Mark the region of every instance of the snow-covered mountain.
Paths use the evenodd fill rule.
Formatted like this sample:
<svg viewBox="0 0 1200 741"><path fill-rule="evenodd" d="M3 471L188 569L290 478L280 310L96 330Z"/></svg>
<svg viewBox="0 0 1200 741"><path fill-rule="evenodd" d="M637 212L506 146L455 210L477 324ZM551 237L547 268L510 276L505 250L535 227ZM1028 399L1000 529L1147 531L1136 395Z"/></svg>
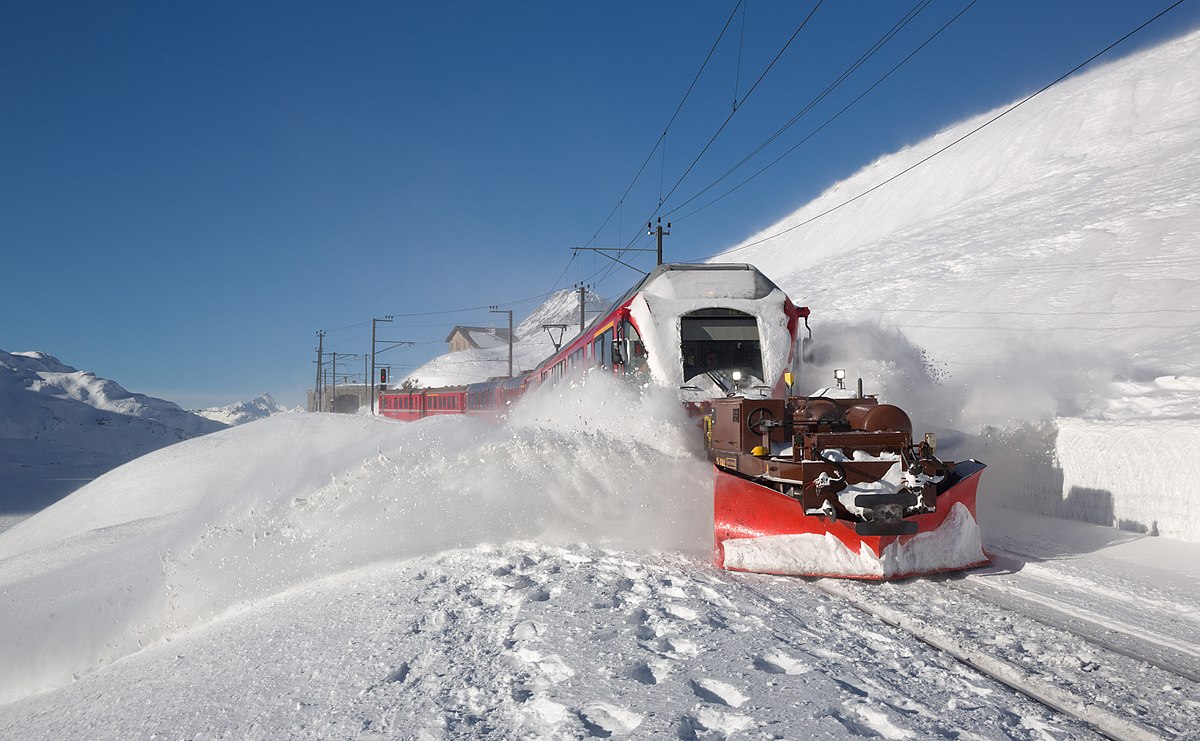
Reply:
<svg viewBox="0 0 1200 741"><path fill-rule="evenodd" d="M1174 507L1169 521L1193 527L1196 407L1196 322L1197 164L1200 148L1200 35L1192 35L1097 70L1051 91L896 182L785 237L727 256L759 264L814 315L817 378L835 364L867 378L868 390L908 404L922 426L941 419L959 430L958 442L989 463L980 494L981 523L995 565L969 574L877 586L718 572L705 564L712 534L709 469L695 453L695 431L670 395L624 387L602 376L530 395L495 425L470 417L441 417L407 425L362 415L284 415L162 449L112 472L0 536L0 737L339 737L389 735L410 738L883 738L1047 739L1196 737L1200 704L1200 543L1165 537L995 509L997 502L1112 522L1137 504ZM783 225L826 211L966 131L970 121L854 174ZM1155 515L1127 515L1148 531Z"/></svg>
<svg viewBox="0 0 1200 741"><path fill-rule="evenodd" d="M0 353L0 514L35 512L83 483L127 461L170 444L223 429L225 425L191 414L173 403L126 390L117 383L74 368L43 352Z"/></svg>
<svg viewBox="0 0 1200 741"><path fill-rule="evenodd" d="M554 340L566 343L578 335L580 306L578 290L555 291L536 309L514 328L513 359L514 374L533 368L555 351ZM493 377L506 375L508 368L508 343L499 342L495 346L461 351L440 356L416 369L400 382L411 381L425 387L462 385L483 381ZM589 322L609 307L610 302L590 291L585 291L584 308L586 318ZM543 325L564 324L566 328L561 334L556 329L553 338Z"/></svg>
<svg viewBox="0 0 1200 741"><path fill-rule="evenodd" d="M282 406L268 393L264 394L249 401L241 401L227 406L210 408L194 411L196 415L230 426L234 426L280 414L301 411L297 408L290 408Z"/></svg>

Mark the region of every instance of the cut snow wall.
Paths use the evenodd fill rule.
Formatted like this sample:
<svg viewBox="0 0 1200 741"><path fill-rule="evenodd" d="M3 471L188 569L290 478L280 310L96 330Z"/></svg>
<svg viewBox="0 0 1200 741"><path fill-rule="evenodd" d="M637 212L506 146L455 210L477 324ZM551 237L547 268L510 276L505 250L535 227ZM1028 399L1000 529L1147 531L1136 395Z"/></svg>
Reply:
<svg viewBox="0 0 1200 741"><path fill-rule="evenodd" d="M1192 420L1156 420L1151 424L1133 421L1111 421L1059 418L1056 448L1057 465L1062 469L1063 517L1119 527L1123 529L1200 542L1200 491L1197 486L1197 475L1200 471L1200 428Z"/></svg>

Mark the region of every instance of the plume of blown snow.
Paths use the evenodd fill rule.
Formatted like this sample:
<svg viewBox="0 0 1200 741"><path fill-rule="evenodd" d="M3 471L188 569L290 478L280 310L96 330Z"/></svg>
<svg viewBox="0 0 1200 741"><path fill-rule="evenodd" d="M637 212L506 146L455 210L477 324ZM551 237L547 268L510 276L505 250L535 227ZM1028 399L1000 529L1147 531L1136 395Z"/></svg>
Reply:
<svg viewBox="0 0 1200 741"><path fill-rule="evenodd" d="M528 396L498 422L466 416L432 418L409 424L365 416L296 414L281 415L164 449L121 467L0 536L0 589L32 610L0 617L0 665L28 667L28 671L0 673L0 702L61 685L78 675L253 601L312 580L381 560L404 558L459 547L521 539L550 543L585 542L637 549L670 549L702 554L712 545L711 472L696 452L694 427L671 394L625 386L601 374Z"/></svg>

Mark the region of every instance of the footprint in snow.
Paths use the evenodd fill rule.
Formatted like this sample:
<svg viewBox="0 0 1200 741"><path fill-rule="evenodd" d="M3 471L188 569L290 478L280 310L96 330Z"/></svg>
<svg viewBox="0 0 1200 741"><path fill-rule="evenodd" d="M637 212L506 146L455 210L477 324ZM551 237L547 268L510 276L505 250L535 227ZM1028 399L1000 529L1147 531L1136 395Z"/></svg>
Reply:
<svg viewBox="0 0 1200 741"><path fill-rule="evenodd" d="M643 720L644 716L624 708L606 703L597 703L588 706L578 713L578 717L591 736L605 738L615 735L623 735L628 734L637 728Z"/></svg>
<svg viewBox="0 0 1200 741"><path fill-rule="evenodd" d="M694 694L703 701L735 708L741 707L749 698L731 685L718 680L703 678L690 680L689 684Z"/></svg>
<svg viewBox="0 0 1200 741"><path fill-rule="evenodd" d="M518 590L523 589L527 589L537 585L536 581L526 575L518 575L509 582L508 586L512 589Z"/></svg>
<svg viewBox="0 0 1200 741"><path fill-rule="evenodd" d="M402 662L399 667L398 667L386 676L384 680L385 683L401 683L405 681L410 672L410 665L406 662Z"/></svg>
<svg viewBox="0 0 1200 741"><path fill-rule="evenodd" d="M512 639L520 641L527 641L535 639L542 635L545 631L545 625L531 620L525 620L513 626L511 633Z"/></svg>
<svg viewBox="0 0 1200 741"><path fill-rule="evenodd" d="M686 639L676 637L671 639L662 638L654 644L652 650L667 658L677 659L685 659L694 657L700 654L704 649L696 642Z"/></svg>
<svg viewBox="0 0 1200 741"><path fill-rule="evenodd" d="M678 619L688 621L694 620L698 617L698 613L691 608L670 602L665 608L665 612L669 615Z"/></svg>
<svg viewBox="0 0 1200 741"><path fill-rule="evenodd" d="M695 714L686 714L681 717L676 729L676 736L684 741L697 741L701 739L712 741L723 739L732 734L748 730L755 726L754 719L743 715L723 713L712 708L700 707Z"/></svg>
<svg viewBox="0 0 1200 741"><path fill-rule="evenodd" d="M637 661L630 665L622 672L623 676L641 683L645 685L656 685L660 680L661 675L665 673L661 667L658 672L649 663L642 661Z"/></svg>
<svg viewBox="0 0 1200 741"><path fill-rule="evenodd" d="M527 647L523 647L511 652L521 662L538 669L544 682L534 682L543 686L556 684L575 675L575 671L566 664L560 656L553 654L543 654Z"/></svg>
<svg viewBox="0 0 1200 741"><path fill-rule="evenodd" d="M755 669L772 674L798 675L812 671L811 666L782 652L771 652L754 658L753 665Z"/></svg>

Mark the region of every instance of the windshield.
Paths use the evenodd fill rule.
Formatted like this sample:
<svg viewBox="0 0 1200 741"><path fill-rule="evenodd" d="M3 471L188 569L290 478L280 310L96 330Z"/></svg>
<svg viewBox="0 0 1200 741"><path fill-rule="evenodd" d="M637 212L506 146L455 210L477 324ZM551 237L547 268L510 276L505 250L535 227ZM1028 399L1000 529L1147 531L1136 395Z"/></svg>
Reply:
<svg viewBox="0 0 1200 741"><path fill-rule="evenodd" d="M734 370L739 370L747 377L762 380L762 358L757 321L753 316L731 309L705 309L681 317L681 345L685 383L708 373L717 373L723 376Z"/></svg>

